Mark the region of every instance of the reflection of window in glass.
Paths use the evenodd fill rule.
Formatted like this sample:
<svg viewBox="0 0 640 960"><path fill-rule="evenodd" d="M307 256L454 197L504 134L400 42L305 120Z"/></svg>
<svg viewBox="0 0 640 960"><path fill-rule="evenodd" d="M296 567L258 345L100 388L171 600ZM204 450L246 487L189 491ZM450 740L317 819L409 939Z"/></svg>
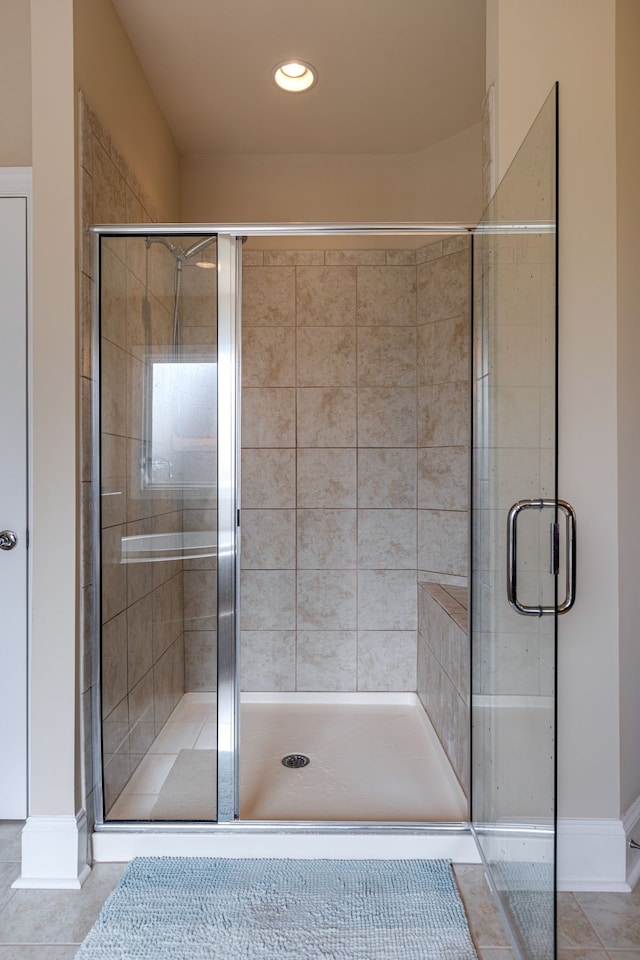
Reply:
<svg viewBox="0 0 640 960"><path fill-rule="evenodd" d="M216 362L185 358L176 361L163 358L149 360L147 367L146 393L144 487L160 488L211 487L216 483L217 371Z"/></svg>

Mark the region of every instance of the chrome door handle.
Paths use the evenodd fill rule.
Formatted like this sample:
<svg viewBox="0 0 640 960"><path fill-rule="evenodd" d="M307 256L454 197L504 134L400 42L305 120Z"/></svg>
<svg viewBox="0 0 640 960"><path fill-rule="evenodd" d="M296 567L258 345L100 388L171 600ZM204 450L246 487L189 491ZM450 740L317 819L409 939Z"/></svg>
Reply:
<svg viewBox="0 0 640 960"><path fill-rule="evenodd" d="M0 531L0 549L5 550L11 550L17 545L17 537L14 532L8 530Z"/></svg>
<svg viewBox="0 0 640 960"><path fill-rule="evenodd" d="M572 506L567 501L547 499L531 499L516 502L509 510L507 525L507 597L510 604L519 614L527 616L539 616L566 613L574 605L576 589L576 516ZM522 510L531 509L556 508L566 515L566 594L564 600L558 606L526 605L517 598L517 519ZM552 523L551 528L551 565L550 574L558 575L558 566L559 540L557 523Z"/></svg>

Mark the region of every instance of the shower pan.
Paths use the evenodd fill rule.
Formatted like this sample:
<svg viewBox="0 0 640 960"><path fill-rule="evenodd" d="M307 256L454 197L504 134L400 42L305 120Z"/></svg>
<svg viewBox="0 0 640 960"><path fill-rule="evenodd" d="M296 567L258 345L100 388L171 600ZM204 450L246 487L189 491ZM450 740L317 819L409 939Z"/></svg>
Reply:
<svg viewBox="0 0 640 960"><path fill-rule="evenodd" d="M555 90L533 126L480 224L118 225L92 227L97 282L93 347L94 555L94 854L97 859L127 859L135 854L341 856L439 856L484 863L521 957L553 956L556 615L572 604L574 541L560 538L556 478ZM564 559L570 596L559 602L557 580Z"/></svg>

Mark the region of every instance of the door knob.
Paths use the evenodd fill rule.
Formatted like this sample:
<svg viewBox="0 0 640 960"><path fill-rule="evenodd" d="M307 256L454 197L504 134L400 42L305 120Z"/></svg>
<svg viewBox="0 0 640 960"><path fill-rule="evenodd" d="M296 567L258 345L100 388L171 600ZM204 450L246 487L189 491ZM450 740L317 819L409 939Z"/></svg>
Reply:
<svg viewBox="0 0 640 960"><path fill-rule="evenodd" d="M0 531L0 549L7 550L13 549L17 543L17 537L14 532L8 530Z"/></svg>

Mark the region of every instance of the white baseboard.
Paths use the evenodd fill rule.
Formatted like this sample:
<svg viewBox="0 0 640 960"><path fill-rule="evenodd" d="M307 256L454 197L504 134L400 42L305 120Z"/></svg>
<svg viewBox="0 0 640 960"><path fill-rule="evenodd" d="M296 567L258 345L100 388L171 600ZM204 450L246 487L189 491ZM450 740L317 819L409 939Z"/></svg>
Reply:
<svg viewBox="0 0 640 960"><path fill-rule="evenodd" d="M623 820L603 819L577 819L559 818L557 837L557 864L558 890L565 891L630 892L640 872L640 862L636 864L636 858L629 857L628 835ZM630 870L630 859L634 865L634 870Z"/></svg>
<svg viewBox="0 0 640 960"><path fill-rule="evenodd" d="M90 872L90 867L87 862L88 830L85 812L81 811L77 816L32 816L28 818L22 833L22 867L20 877L11 885L15 888L58 889L80 889Z"/></svg>

